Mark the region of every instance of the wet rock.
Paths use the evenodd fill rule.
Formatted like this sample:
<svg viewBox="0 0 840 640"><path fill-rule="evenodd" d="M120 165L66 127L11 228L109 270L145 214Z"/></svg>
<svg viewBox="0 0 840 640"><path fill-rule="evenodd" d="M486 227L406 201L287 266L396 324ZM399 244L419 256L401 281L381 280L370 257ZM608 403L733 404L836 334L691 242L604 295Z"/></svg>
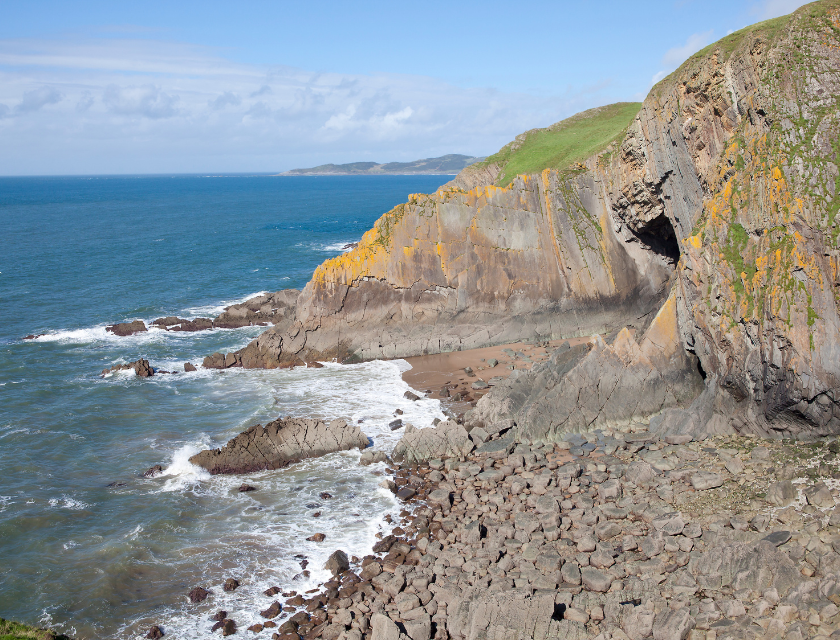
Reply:
<svg viewBox="0 0 840 640"><path fill-rule="evenodd" d="M264 595L268 596L269 597L273 596L281 592L280 588L276 586L274 586L264 591Z"/></svg>
<svg viewBox="0 0 840 640"><path fill-rule="evenodd" d="M347 554L341 550L337 550L331 554L324 567L327 570L331 572L333 576L337 576L350 568L349 560Z"/></svg>
<svg viewBox="0 0 840 640"><path fill-rule="evenodd" d="M212 593L202 587L195 587L189 592L188 597L193 604L203 602Z"/></svg>
<svg viewBox="0 0 840 640"><path fill-rule="evenodd" d="M238 580L231 578L229 578L224 581L223 587L224 591L228 592L235 591L240 585Z"/></svg>
<svg viewBox="0 0 840 640"><path fill-rule="evenodd" d="M362 466L366 466L371 464L383 462L388 462L388 456L382 451L376 451L368 449L362 453L359 464Z"/></svg>
<svg viewBox="0 0 840 640"><path fill-rule="evenodd" d="M212 474L246 473L270 469L279 469L299 460L321 456L332 452L367 447L368 439L358 427L340 419L332 421L328 424L318 420L289 418L280 418L263 427L256 424L231 440L221 449L205 450L191 457L190 462L207 470Z"/></svg>
<svg viewBox="0 0 840 640"><path fill-rule="evenodd" d="M192 364L190 362L186 362L184 365L184 371L187 372L193 372L197 371L196 367Z"/></svg>
<svg viewBox="0 0 840 640"><path fill-rule="evenodd" d="M280 613L282 609L281 605L278 601L274 601L266 610L260 612L260 614L263 618L270 619L277 617Z"/></svg>
<svg viewBox="0 0 840 640"><path fill-rule="evenodd" d="M147 331L147 328L145 324L142 320L135 320L135 321L124 323L119 323L112 325L106 326L106 331L118 336L124 337Z"/></svg>
<svg viewBox="0 0 840 640"><path fill-rule="evenodd" d="M404 501L409 499L416 495L415 489L408 487L403 487L397 491L396 496L400 499Z"/></svg>
<svg viewBox="0 0 840 640"><path fill-rule="evenodd" d="M239 492L248 492L255 491L257 488L253 486L248 484L242 484L238 489Z"/></svg>
<svg viewBox="0 0 840 640"><path fill-rule="evenodd" d="M101 375L104 376L111 373L126 370L133 370L138 377L150 377L155 374L155 370L150 365L148 361L144 359L139 359L139 360L126 364L121 364L102 370Z"/></svg>
<svg viewBox="0 0 840 640"><path fill-rule="evenodd" d="M227 618L227 611L223 610L219 610L210 618L211 620L220 622Z"/></svg>
<svg viewBox="0 0 840 640"><path fill-rule="evenodd" d="M256 623L248 627L248 631L250 631L254 633L258 633L262 631L264 629L264 625L259 623Z"/></svg>
<svg viewBox="0 0 840 640"><path fill-rule="evenodd" d="M235 634L237 629L236 623L231 619L227 619L222 622L222 636L229 636Z"/></svg>
<svg viewBox="0 0 840 640"><path fill-rule="evenodd" d="M155 625L151 627L149 631L145 637L150 640L157 640L161 638L165 635L163 631L160 626Z"/></svg>
<svg viewBox="0 0 840 640"><path fill-rule="evenodd" d="M395 419L389 423L389 427L391 431L394 431L399 429L403 427L403 423L402 419Z"/></svg>
<svg viewBox="0 0 840 640"><path fill-rule="evenodd" d="M406 391L404 394L404 398L405 398L412 401L417 401L421 398L418 395L410 391Z"/></svg>
<svg viewBox="0 0 840 640"><path fill-rule="evenodd" d="M323 500L328 500L333 498L332 494L331 494L327 492L322 492L319 494L319 498Z"/></svg>
<svg viewBox="0 0 840 640"><path fill-rule="evenodd" d="M151 467L144 472L143 476L147 478L151 478L155 477L163 472L163 467L159 464Z"/></svg>
<svg viewBox="0 0 840 640"><path fill-rule="evenodd" d="M305 539L308 541L315 542L322 542L326 539L326 535L323 533L317 533Z"/></svg>

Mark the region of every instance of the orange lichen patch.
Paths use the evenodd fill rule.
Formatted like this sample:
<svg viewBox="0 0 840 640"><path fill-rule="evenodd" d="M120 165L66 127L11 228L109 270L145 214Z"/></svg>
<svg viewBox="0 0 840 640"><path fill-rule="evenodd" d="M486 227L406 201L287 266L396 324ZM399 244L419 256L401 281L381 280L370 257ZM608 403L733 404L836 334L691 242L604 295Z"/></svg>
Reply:
<svg viewBox="0 0 840 640"><path fill-rule="evenodd" d="M702 239L701 235L696 235L690 236L684 240L695 249L701 249L703 245Z"/></svg>

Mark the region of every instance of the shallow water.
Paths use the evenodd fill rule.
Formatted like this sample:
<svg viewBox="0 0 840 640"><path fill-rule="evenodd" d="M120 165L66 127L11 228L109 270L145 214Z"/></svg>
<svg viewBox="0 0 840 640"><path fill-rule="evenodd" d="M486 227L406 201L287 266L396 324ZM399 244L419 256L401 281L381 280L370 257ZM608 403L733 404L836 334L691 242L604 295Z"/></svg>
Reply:
<svg viewBox="0 0 840 640"><path fill-rule="evenodd" d="M142 637L151 623L161 624L173 638L207 637L210 611L226 609L242 628L252 623L267 601L261 592L271 585L305 588L326 577L319 568L336 547L360 556L368 551L384 515L397 509L391 494L378 488L375 468L358 468L358 452L338 453L281 470L246 476L258 491L238 493L243 477L210 477L186 461L199 448L218 446L249 425L287 415L359 420L377 448L390 449L399 436L386 427L396 408L404 409L406 421L422 427L443 414L437 400L406 401L400 361L277 371L206 371L142 379L125 372L99 378L102 368L146 356L154 366L181 371L187 359L198 365L205 354L244 347L262 328L175 333L156 330L123 339L105 333L105 323L167 315L214 315L225 305L262 291L303 286L316 265L360 237L379 215L415 192L432 192L447 176L291 178L185 176L101 179L67 178L0 179L0 224L7 249L0 257L0 548L0 617L52 625L81 637ZM199 583L214 592L205 604L192 606L184 595ZM221 583L230 576L243 582L236 592L223 593ZM166 473L154 479L142 478L143 470L162 463ZM317 530L328 536L322 545L304 541ZM310 580L293 580L307 558ZM29 333L47 333L35 341L21 341ZM317 496L325 490L335 497L325 502Z"/></svg>

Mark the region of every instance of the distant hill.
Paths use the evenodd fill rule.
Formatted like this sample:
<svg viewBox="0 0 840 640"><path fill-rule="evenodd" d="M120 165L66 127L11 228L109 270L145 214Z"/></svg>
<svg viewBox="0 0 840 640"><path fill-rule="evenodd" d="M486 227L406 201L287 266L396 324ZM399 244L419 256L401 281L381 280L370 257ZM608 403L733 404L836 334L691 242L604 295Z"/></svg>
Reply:
<svg viewBox="0 0 840 640"><path fill-rule="evenodd" d="M467 166L484 160L484 157L475 157L457 154L450 154L436 158L430 158L408 162L393 162L381 164L374 162L359 162L343 164L326 164L311 168L295 169L277 175L350 175L421 174L456 174Z"/></svg>

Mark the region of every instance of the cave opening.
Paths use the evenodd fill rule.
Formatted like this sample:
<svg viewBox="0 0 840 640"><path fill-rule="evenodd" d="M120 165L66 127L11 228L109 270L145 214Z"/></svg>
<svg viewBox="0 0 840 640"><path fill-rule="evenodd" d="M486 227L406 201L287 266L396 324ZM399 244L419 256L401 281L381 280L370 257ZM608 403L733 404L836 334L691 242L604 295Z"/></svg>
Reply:
<svg viewBox="0 0 840 640"><path fill-rule="evenodd" d="M646 245L654 252L664 258L670 263L675 266L678 261L680 256L680 249L678 240L673 226L669 218L663 214L653 220L641 230L635 233L638 239Z"/></svg>

